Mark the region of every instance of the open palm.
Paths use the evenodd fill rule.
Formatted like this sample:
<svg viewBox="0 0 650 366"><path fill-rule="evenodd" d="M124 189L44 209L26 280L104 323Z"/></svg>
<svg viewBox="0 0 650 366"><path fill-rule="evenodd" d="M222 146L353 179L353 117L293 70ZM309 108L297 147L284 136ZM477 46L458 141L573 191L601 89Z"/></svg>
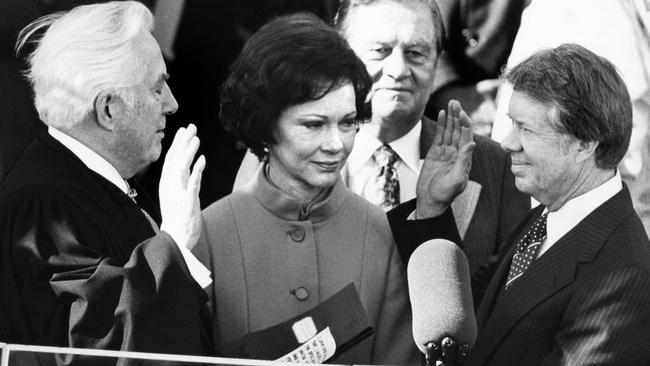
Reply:
<svg viewBox="0 0 650 366"><path fill-rule="evenodd" d="M471 164L472 152L475 146L470 125L470 117L463 111L460 102L453 100L449 102L448 111L441 110L436 121L436 132L431 146L425 158L419 177L416 190L417 200L417 217L421 218L437 216L443 213L449 206L455 197L463 191L468 181Z"/></svg>

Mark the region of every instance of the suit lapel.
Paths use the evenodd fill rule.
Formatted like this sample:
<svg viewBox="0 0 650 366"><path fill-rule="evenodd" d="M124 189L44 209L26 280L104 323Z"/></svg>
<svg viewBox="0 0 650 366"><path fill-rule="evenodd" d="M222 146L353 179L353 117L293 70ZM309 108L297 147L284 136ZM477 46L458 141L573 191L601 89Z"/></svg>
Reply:
<svg viewBox="0 0 650 366"><path fill-rule="evenodd" d="M499 254L500 259L496 270L490 281L477 311L477 318L479 329L484 328L489 316L492 311L501 286L505 281L515 249L515 245L529 229L529 228L545 209L542 205L528 212L527 218L524 218L521 223L517 226L506 240L506 242Z"/></svg>
<svg viewBox="0 0 650 366"><path fill-rule="evenodd" d="M464 238L466 232L473 218L480 195L482 185L477 182L475 170L477 165L473 156L472 168L470 172L469 180L465 190L460 195L456 197L452 203L452 210L460 236ZM422 127L420 139L420 154L422 159L424 159L432 143L435 133L435 122L424 116L422 118Z"/></svg>
<svg viewBox="0 0 650 366"><path fill-rule="evenodd" d="M601 248L609 234L618 224L623 219L631 213L631 205L624 205L625 200L630 201L628 190L624 189L590 214L574 228L559 240L543 255L531 265L521 278L514 282L506 293L501 291L515 249L513 244L504 260L502 260L494 276L478 311L477 318L479 322L479 334L470 357L471 364L482 364L510 332L512 328L534 308L575 279L578 263L591 262ZM525 233L534 220L540 215L542 210L538 210L521 232ZM515 240L519 240L520 234Z"/></svg>
<svg viewBox="0 0 650 366"><path fill-rule="evenodd" d="M490 289L493 304L493 308L486 320L486 312L482 309L481 320L483 327L479 332L478 339L472 359L473 363L481 364L500 343L516 323L526 316L529 311L541 303L563 287L572 282L575 276L576 258L575 248L571 243L572 238L564 238L559 241L546 253L531 265L521 278L515 281L507 291L502 290L515 248L513 247L509 253L508 260L502 262L496 275L498 280L491 282Z"/></svg>

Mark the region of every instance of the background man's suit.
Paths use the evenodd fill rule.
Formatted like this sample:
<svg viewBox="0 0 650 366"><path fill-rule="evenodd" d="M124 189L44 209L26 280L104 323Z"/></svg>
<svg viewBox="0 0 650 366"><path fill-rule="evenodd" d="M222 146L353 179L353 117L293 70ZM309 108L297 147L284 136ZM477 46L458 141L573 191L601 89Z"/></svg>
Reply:
<svg viewBox="0 0 650 366"><path fill-rule="evenodd" d="M90 169L69 150L45 132L30 143L3 182L0 192L0 339L5 342L14 343L190 354L210 354L212 341L207 325L210 319L205 305L206 295L192 278L176 243L164 232L156 234L150 223L133 201L112 183ZM138 195L139 204L157 218L159 213L145 196Z"/></svg>

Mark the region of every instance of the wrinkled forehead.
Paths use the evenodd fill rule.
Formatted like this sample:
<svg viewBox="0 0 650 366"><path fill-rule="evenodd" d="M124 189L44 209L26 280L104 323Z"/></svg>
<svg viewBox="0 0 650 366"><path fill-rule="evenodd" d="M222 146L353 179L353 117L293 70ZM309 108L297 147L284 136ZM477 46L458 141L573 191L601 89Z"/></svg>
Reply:
<svg viewBox="0 0 650 366"><path fill-rule="evenodd" d="M430 6L426 1L420 0L382 0L356 1L352 0L347 10L346 15L341 24L343 29L349 26L352 16L361 14L360 18L363 19L367 17L364 15L376 8L384 8L389 9L395 12L399 11L403 12L406 11L425 16L427 21L433 27L435 22L432 8ZM353 22L359 21L358 19L354 19Z"/></svg>
<svg viewBox="0 0 650 366"><path fill-rule="evenodd" d="M420 0L377 0L375 1L353 1L342 24L341 30L346 39L377 38L381 34L385 34L400 29L411 29L413 34L418 38L432 44L436 42L435 25L430 6Z"/></svg>

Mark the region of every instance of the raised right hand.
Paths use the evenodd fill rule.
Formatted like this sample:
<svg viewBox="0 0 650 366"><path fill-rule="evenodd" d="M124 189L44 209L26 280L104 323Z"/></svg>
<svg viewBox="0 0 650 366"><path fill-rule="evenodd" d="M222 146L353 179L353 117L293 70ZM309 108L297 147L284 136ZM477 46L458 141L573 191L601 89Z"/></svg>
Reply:
<svg viewBox="0 0 650 366"><path fill-rule="evenodd" d="M190 173L191 164L200 144L199 139L196 135L197 127L191 124L186 128L181 128L177 131L171 146L166 155L162 170L159 186L159 195L162 219L161 230L167 232L179 246L192 250L200 235L201 215L200 205L198 196L202 174L205 167L205 158L202 154L197 160Z"/></svg>
<svg viewBox="0 0 650 366"><path fill-rule="evenodd" d="M468 181L471 164L472 152L475 146L471 129L471 120L458 101L450 100L447 112L441 109L436 124L436 133L431 146L426 156L418 179L416 191L417 200L416 213L416 218L420 219L439 216L448 208L455 197L463 191Z"/></svg>

